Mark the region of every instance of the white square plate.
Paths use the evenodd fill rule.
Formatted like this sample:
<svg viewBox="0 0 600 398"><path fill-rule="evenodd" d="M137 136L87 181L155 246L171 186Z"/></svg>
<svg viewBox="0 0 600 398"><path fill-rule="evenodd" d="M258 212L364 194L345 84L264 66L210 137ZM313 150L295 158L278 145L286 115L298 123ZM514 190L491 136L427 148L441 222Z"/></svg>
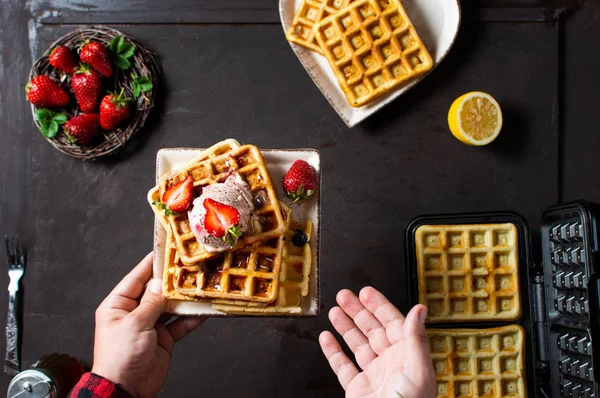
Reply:
<svg viewBox="0 0 600 398"><path fill-rule="evenodd" d="M458 0L403 0L402 4L414 25L421 39L432 56L434 63L432 70L443 60L453 45L459 29L461 17L460 5ZM370 116L403 94L428 75L413 79L405 85L395 89L391 93L384 95L364 106L359 108L350 106L333 73L326 58L320 54L294 43L290 43L291 47L310 76L328 101L347 125L352 127ZM296 11L300 6L303 0L280 0L279 5L280 17L284 33L286 33L292 25Z"/></svg>
<svg viewBox="0 0 600 398"><path fill-rule="evenodd" d="M287 317L310 316L318 316L319 308L319 265L320 221L320 189L318 189L315 196L301 203L290 206L294 220L303 222L311 221L313 225L312 234L310 243L313 255L313 262L310 275L309 294L301 300L302 312L297 314L281 313L272 313L267 316L283 316ZM264 160L280 200L289 205L291 201L283 195L282 181L285 174L295 160L301 159L306 161L314 168L320 177L320 152L314 149L261 149ZM183 167L203 152L203 149L189 148L168 148L158 150L156 168L156 183L163 174ZM235 316L214 310L210 303L200 302L169 300L167 312L178 315L213 316ZM154 247L154 277L162 278L164 266L166 232L158 220L155 220Z"/></svg>

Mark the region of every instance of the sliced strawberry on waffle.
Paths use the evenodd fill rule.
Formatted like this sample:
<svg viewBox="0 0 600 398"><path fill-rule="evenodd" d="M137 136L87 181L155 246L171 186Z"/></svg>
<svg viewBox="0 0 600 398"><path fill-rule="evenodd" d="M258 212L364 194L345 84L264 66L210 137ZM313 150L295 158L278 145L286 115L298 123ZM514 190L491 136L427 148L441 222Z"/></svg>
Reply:
<svg viewBox="0 0 600 398"><path fill-rule="evenodd" d="M193 198L193 177L189 175L186 179L172 186L163 194L162 201L172 211L179 213L186 211L191 203Z"/></svg>
<svg viewBox="0 0 600 398"><path fill-rule="evenodd" d="M211 235L220 238L231 247L233 247L242 233L238 225L240 217L238 210L234 207L221 203L209 198L207 198L203 203L206 213L204 220L204 229Z"/></svg>

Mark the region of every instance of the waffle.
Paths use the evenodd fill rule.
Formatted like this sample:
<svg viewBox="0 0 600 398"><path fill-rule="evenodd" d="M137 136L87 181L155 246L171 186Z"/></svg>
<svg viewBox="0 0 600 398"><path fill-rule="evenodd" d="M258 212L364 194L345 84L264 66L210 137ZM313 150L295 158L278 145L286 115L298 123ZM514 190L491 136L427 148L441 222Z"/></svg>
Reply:
<svg viewBox="0 0 600 398"><path fill-rule="evenodd" d="M287 32L286 36L289 41L295 43L322 54L322 50L316 40L315 33L316 31L315 26L320 20L345 8L355 0L304 0L296 12L291 28Z"/></svg>
<svg viewBox="0 0 600 398"><path fill-rule="evenodd" d="M309 276L312 264L312 253L310 245L307 243L301 248L295 246L291 241L296 229L300 229L305 232L310 241L312 226L310 221L303 226L293 225L284 232L284 241L281 270L279 278L279 290L276 301L265 307L256 306L255 303L237 303L233 305L217 304L213 304L213 309L224 312L234 314L239 314L268 315L275 313L300 313L302 309L300 305L301 297L308 296L309 284Z"/></svg>
<svg viewBox="0 0 600 398"><path fill-rule="evenodd" d="M222 299L225 304L236 304L237 300L252 301L267 303L274 301L277 295L284 243L284 234L278 237L262 241L250 246L242 248L233 252L229 252L191 266L182 263L173 238L167 241L164 273L163 278L163 292L165 297L173 299L204 299L211 298ZM289 210L286 205L284 209L283 219L289 220Z"/></svg>
<svg viewBox="0 0 600 398"><path fill-rule="evenodd" d="M436 375L437 389L437 397L445 397L449 398L460 397L526 397L525 370L524 331L520 326L511 325L503 327L490 329L428 329L427 333L430 350Z"/></svg>
<svg viewBox="0 0 600 398"><path fill-rule="evenodd" d="M400 2L396 0L356 0L339 12L322 19L315 26L315 35L320 48L327 59L350 105L354 107L362 106L409 80L422 75L432 68L433 60L421 40Z"/></svg>
<svg viewBox="0 0 600 398"><path fill-rule="evenodd" d="M237 140L231 139L227 139L216 144L206 149L198 156L193 159L190 164L196 163L219 155L239 149L241 146ZM160 188L158 184L148 192L147 199L155 215L165 230L170 231L168 217L165 216L164 211L153 205L154 202L160 202L162 196Z"/></svg>
<svg viewBox="0 0 600 398"><path fill-rule="evenodd" d="M518 232L516 226L511 223L499 224L433 225L421 225L415 232L418 277L419 302L428 306L429 311L428 322L457 321L517 320L521 315L521 302L519 281L518 246Z"/></svg>
<svg viewBox="0 0 600 398"><path fill-rule="evenodd" d="M234 249L244 247L265 240L276 238L283 234L285 227L279 202L261 154L257 147L250 145L246 145L236 149L230 148L226 150L218 146L219 152L205 151L196 162L190 164L183 168L161 176L158 186L149 192L149 202L160 198L169 187L183 180L190 174L194 180L194 188L198 197L201 193L202 188L211 184L224 182L231 173L236 172L248 183L254 199L257 217L253 217L253 233L243 235L238 241ZM179 254L180 260L184 265L192 266L206 260L218 256L223 253L210 253L199 243L191 230L187 213L165 216L156 206L152 206L162 223L167 220Z"/></svg>

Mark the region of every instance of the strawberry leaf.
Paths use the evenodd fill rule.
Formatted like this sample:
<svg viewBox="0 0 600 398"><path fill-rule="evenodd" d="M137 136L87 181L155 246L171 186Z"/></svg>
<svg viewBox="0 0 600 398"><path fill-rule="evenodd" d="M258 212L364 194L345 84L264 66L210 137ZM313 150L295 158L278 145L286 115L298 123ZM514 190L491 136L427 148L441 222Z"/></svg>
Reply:
<svg viewBox="0 0 600 398"><path fill-rule="evenodd" d="M135 47L131 43L124 41L123 41L121 45L118 50L118 54L124 57L125 58L129 58L133 56L135 52Z"/></svg>
<svg viewBox="0 0 600 398"><path fill-rule="evenodd" d="M65 132L65 133L67 140L70 144L76 144L76 139L71 134L66 131Z"/></svg>
<svg viewBox="0 0 600 398"><path fill-rule="evenodd" d="M124 40L123 36L117 36L111 41L110 46L111 53L118 54L118 48L120 44Z"/></svg>
<svg viewBox="0 0 600 398"><path fill-rule="evenodd" d="M41 131L44 136L48 138L52 138L50 137L49 136L49 128L51 121L52 120L44 120L43 122L42 120L40 127L41 127Z"/></svg>
<svg viewBox="0 0 600 398"><path fill-rule="evenodd" d="M152 81L146 77L142 76L138 76L136 77L132 74L133 79L132 84L132 88L134 96L134 97L138 98L140 96L142 92L147 92L151 90L152 90L153 86Z"/></svg>
<svg viewBox="0 0 600 398"><path fill-rule="evenodd" d="M132 66L131 65L130 61L126 58L120 55L115 55L114 59L115 65L121 69L126 70L130 68Z"/></svg>
<svg viewBox="0 0 600 398"><path fill-rule="evenodd" d="M49 138L53 138L57 135L59 128L59 126L57 122L53 120L51 122L50 120L47 136Z"/></svg>
<svg viewBox="0 0 600 398"><path fill-rule="evenodd" d="M53 112L48 109L42 108L38 109L37 108L35 112L36 120L37 120L41 123L45 120L51 120L53 115L52 114Z"/></svg>
<svg viewBox="0 0 600 398"><path fill-rule="evenodd" d="M64 114L60 113L56 113L44 108L40 108L35 111L36 120L40 123L41 132L45 137L49 138L53 138L57 135L60 125L66 123L67 118Z"/></svg>
<svg viewBox="0 0 600 398"><path fill-rule="evenodd" d="M111 42L110 46L110 50L114 56L114 61L117 66L122 69L126 70L130 68L131 64L128 58L130 58L134 55L135 51L135 47L132 43L125 41L124 36L116 36Z"/></svg>
<svg viewBox="0 0 600 398"><path fill-rule="evenodd" d="M61 113L57 113L53 116L52 120L59 124L63 124L66 123L67 119L66 115L65 115Z"/></svg>

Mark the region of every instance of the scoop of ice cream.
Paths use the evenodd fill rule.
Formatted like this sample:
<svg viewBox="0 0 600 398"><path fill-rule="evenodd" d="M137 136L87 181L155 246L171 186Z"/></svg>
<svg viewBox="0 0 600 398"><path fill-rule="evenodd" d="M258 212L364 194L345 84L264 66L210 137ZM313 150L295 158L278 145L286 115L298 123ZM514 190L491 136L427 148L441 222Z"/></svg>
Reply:
<svg viewBox="0 0 600 398"><path fill-rule="evenodd" d="M204 222L206 214L206 210L204 205L204 201L209 198L215 201L235 208L239 213L239 221L237 226L243 235L252 233L253 226L251 221L254 211L254 206L252 200L252 195L246 182L237 173L233 173L224 183L217 183L204 187L201 196L194 200L192 210L188 212L189 219L191 228L198 242L210 253L221 252L228 250L232 247L220 237L213 236L206 230ZM238 238L234 236L234 243Z"/></svg>

